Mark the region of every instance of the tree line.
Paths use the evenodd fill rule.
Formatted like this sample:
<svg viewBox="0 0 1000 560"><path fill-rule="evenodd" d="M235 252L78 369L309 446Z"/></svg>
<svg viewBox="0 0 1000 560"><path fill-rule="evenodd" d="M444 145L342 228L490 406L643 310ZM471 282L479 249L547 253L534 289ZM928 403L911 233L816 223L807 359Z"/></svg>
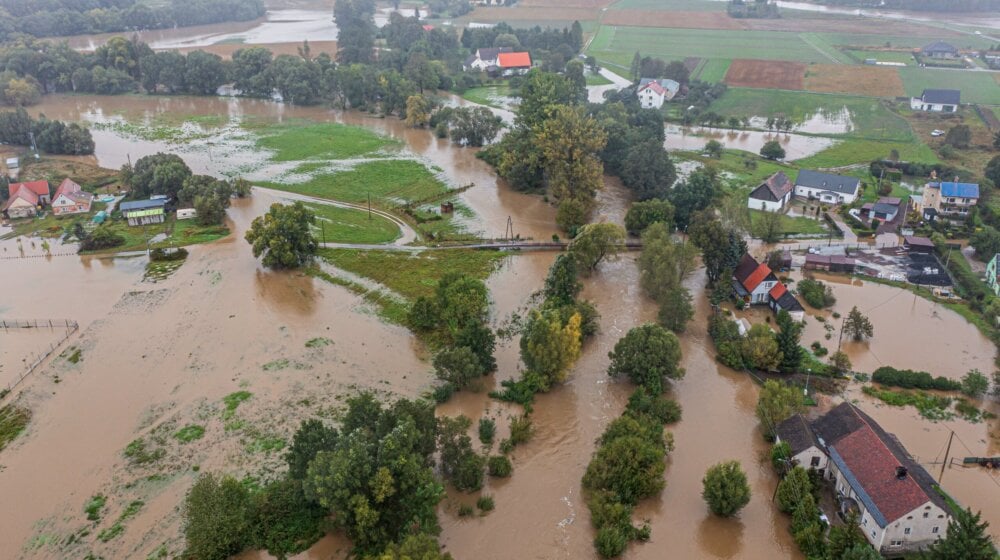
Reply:
<svg viewBox="0 0 1000 560"><path fill-rule="evenodd" d="M980 11L985 12L1000 9L1000 0L819 0L818 3L836 6L842 6L908 10L946 12L973 12Z"/></svg>
<svg viewBox="0 0 1000 560"><path fill-rule="evenodd" d="M0 0L0 43L24 34L40 37L62 36L157 29L209 24L232 21L249 21L263 16L267 12L263 0L171 0L153 3L140 0Z"/></svg>
<svg viewBox="0 0 1000 560"><path fill-rule="evenodd" d="M33 134L36 146L40 151L52 154L69 155L88 155L94 152L94 141L89 130L75 123L65 123L61 121L48 119L43 115L38 119L33 119L22 107L15 111L0 112L0 143L29 146Z"/></svg>

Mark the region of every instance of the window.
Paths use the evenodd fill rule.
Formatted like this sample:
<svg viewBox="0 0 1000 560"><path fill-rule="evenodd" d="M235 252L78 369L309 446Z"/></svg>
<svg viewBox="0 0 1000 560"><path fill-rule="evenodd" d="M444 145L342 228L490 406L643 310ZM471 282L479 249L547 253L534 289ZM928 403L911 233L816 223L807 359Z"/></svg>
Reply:
<svg viewBox="0 0 1000 560"><path fill-rule="evenodd" d="M932 534L938 534L939 532L939 528L940 527L936 526L932 528Z"/></svg>
<svg viewBox="0 0 1000 560"><path fill-rule="evenodd" d="M876 537L876 531L872 529L871 534L872 539L875 539Z"/></svg>
<svg viewBox="0 0 1000 560"><path fill-rule="evenodd" d="M862 519L862 524L866 526L867 526L867 517L866 517ZM874 534L873 535L874 537Z"/></svg>
<svg viewBox="0 0 1000 560"><path fill-rule="evenodd" d="M911 528L907 527L904 530L904 535L909 535L911 532Z"/></svg>
<svg viewBox="0 0 1000 560"><path fill-rule="evenodd" d="M820 457L818 456L813 456L811 459L811 466L814 467L818 467L820 463Z"/></svg>
<svg viewBox="0 0 1000 560"><path fill-rule="evenodd" d="M902 545L902 541L900 540L891 540L890 546L894 547L898 547Z"/></svg>
<svg viewBox="0 0 1000 560"><path fill-rule="evenodd" d="M924 512L923 514L923 518L927 518L929 517L929 513L928 512Z"/></svg>

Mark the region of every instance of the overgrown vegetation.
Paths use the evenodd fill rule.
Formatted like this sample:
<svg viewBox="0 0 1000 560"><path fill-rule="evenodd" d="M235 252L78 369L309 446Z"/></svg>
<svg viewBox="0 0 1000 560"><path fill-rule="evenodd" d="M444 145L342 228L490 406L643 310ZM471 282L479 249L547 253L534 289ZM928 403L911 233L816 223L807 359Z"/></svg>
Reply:
<svg viewBox="0 0 1000 560"><path fill-rule="evenodd" d="M872 373L871 380L882 385L911 389L915 388L929 390L955 391L961 389L961 383L941 376L933 377L929 372L909 370L901 370L888 366L884 366L877 369Z"/></svg>

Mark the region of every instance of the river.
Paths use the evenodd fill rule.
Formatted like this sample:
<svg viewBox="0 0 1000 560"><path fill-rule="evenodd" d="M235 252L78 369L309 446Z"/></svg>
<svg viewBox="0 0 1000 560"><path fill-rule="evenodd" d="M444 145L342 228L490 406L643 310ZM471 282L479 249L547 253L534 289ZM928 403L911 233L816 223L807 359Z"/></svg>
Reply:
<svg viewBox="0 0 1000 560"><path fill-rule="evenodd" d="M229 213L233 234L219 243L193 247L188 262L168 281L152 285L141 282L143 260L64 257L3 261L0 279L8 293L34 294L0 310L6 317L56 315L80 318L83 361L74 366L57 360L28 379L23 399L36 413L28 432L0 455L0 492L13 507L0 508L0 557L81 557L85 550L48 544L80 527L83 503L97 491L112 497L106 518L113 519L127 501L141 497L147 503L120 538L92 548L106 557L144 557L164 543L177 552L180 521L176 506L199 471L243 472L245 437L227 434L216 412L223 395L242 389L254 393L238 414L262 433L288 437L301 418L313 416L344 393L359 387L386 389L399 396L415 396L431 384L426 354L405 329L380 322L360 298L341 288L298 274L263 270L241 238L250 221L273 201L269 194L258 190L253 199L235 201ZM596 558L588 511L581 497L580 479L603 427L621 413L631 387L606 377L607 353L629 328L655 318L655 306L640 291L634 254L603 265L585 281L584 297L593 301L602 316L600 333L587 343L568 383L539 398L535 406L536 438L514 452L515 475L506 481L488 483L498 509L484 518L458 519L455 506L473 498L452 492L441 507L442 541L456 558ZM677 446L666 467L667 490L639 506L636 520L648 519L653 530L651 543L630 545L629 558L801 558L788 536L787 521L769 502L776 483L754 416L757 388L746 376L718 365L706 333L707 303L703 295L704 275L699 270L689 282L699 311L682 340L686 376L670 389L684 408L684 420L671 427ZM47 98L35 110L54 118L95 122L120 115L137 120L162 114L251 116L268 121L301 118L359 124L404 141L408 152L438 167L452 185L476 184L460 196L476 214L469 226L488 233L502 233L510 215L519 234L544 239L554 233L554 212L541 198L512 192L472 150L458 148L424 130L407 129L398 119L240 99L64 96ZM553 253L513 256L489 281L496 322L523 308L543 281ZM150 471L127 466L120 453L131 440L174 429L197 418L207 426L204 440L171 450L169 478L157 483L143 482ZM750 505L734 520L711 518L700 496L700 480L707 466L728 459L741 460L754 492ZM897 433L916 455L933 456L945 425L913 421L911 411L879 407L861 398L862 407ZM982 510L999 534L1000 521L990 483L980 471L948 472L944 484L963 503ZM110 165L158 151L177 151L177 145L128 138L110 129L95 132L98 161ZM498 417L503 435L512 407L489 400L484 392L461 394L439 409L439 414ZM630 196L611 178L599 198L599 219L621 223ZM979 454L996 448L984 424L954 423L961 438ZM179 150L196 172L217 172L231 156ZM489 383L518 376L517 340L498 349L499 372ZM344 558L348 546L340 535L324 539L301 558ZM893 342L892 352L906 352L906 364L939 359L940 349L926 343L900 348ZM978 364L994 354L991 342L971 335L964 346ZM325 349L304 349L303 342L322 335L335 342ZM271 371L261 367L282 356L295 366ZM946 330L961 325L951 312L941 311ZM259 460L280 469L280 453ZM878 323L879 334L894 327ZM851 299L837 292L844 306Z"/></svg>

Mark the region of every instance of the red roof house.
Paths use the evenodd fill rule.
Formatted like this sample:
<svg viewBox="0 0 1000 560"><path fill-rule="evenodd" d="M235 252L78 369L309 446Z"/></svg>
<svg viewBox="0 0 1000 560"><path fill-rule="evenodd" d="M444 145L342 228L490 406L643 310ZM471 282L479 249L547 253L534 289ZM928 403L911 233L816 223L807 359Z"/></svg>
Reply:
<svg viewBox="0 0 1000 560"><path fill-rule="evenodd" d="M527 52L511 52L509 53L500 53L498 59L498 66L502 69L506 70L511 69L530 69L532 64L530 54Z"/></svg>
<svg viewBox="0 0 1000 560"><path fill-rule="evenodd" d="M59 215L81 213L85 213L90 211L94 196L90 193L85 191L76 183L67 177L57 189L51 205L54 214Z"/></svg>
<svg viewBox="0 0 1000 560"><path fill-rule="evenodd" d="M21 184L11 184L10 197L4 205L2 211L7 213L11 219L31 217L37 214L39 202L39 196L32 189L26 188L14 187Z"/></svg>
<svg viewBox="0 0 1000 560"><path fill-rule="evenodd" d="M13 198L21 188L27 189L34 193L42 203L49 203L51 199L49 189L49 185L47 181L40 181L17 183L13 183L9 185L9 197Z"/></svg>

